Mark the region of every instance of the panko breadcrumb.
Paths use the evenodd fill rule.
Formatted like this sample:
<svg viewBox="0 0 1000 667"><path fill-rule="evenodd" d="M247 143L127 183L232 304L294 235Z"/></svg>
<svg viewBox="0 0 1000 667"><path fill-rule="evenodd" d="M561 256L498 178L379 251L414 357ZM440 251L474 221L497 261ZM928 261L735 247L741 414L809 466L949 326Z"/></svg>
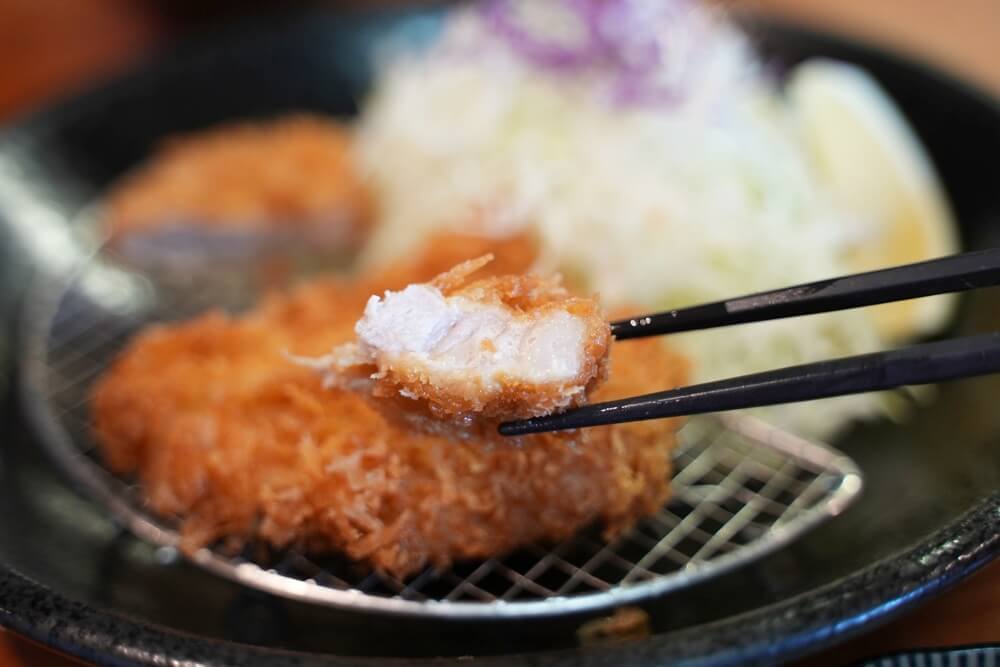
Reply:
<svg viewBox="0 0 1000 667"><path fill-rule="evenodd" d="M473 419L509 420L543 415L585 403L589 392L605 379L611 339L610 328L596 300L570 295L557 276L545 278L532 274L494 276L470 282L470 277L494 259L490 254L460 264L429 281L371 297L355 327L357 341L338 346L329 356L313 361L332 381L382 397L399 397L425 403L434 417L464 422Z"/></svg>
<svg viewBox="0 0 1000 667"><path fill-rule="evenodd" d="M105 204L104 227L111 244L128 258L152 261L175 245L194 253L207 247L226 254L238 249L283 246L309 247L327 252L356 249L367 236L373 219L373 202L351 159L352 140L348 130L335 121L313 115L291 115L267 121L235 123L172 138L109 194Z"/></svg>
<svg viewBox="0 0 1000 667"><path fill-rule="evenodd" d="M660 507L667 497L675 421L642 422L504 440L491 429L460 438L409 428L365 397L336 387L325 388L319 374L290 362L285 352L316 355L352 338L354 325L371 293L427 280L457 261L492 251L497 257L493 271L524 272L532 260L531 244L523 239L499 243L467 238L433 240L425 253L390 273L347 281L332 279L313 281L288 295L267 297L257 309L237 318L212 312L187 323L155 326L138 336L94 386L91 405L97 439L106 462L117 472L136 475L153 510L179 519L186 550L217 542L234 549L259 540L280 549L293 545L313 553L340 553L377 570L404 578L429 564L443 568L455 560L495 556L529 543L559 540L596 521L610 538ZM619 344L611 351L611 376L592 395L593 400L606 400L670 387L684 382L687 364L656 339ZM455 258L456 249L471 251Z"/></svg>

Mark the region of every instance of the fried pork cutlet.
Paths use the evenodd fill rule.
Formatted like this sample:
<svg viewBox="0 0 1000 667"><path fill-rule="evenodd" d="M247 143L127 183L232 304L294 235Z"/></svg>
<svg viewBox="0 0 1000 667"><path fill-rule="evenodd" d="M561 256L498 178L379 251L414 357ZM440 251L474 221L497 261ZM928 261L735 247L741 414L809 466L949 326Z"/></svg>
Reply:
<svg viewBox="0 0 1000 667"><path fill-rule="evenodd" d="M503 272L525 270L531 255L520 240L501 247L465 238L431 248L407 267L396 267L391 275L371 276L352 282L325 279L283 296L268 297L256 310L237 318L213 312L186 323L156 326L138 336L93 388L91 405L96 436L109 467L123 474L136 474L152 510L179 520L186 550L218 542L233 549L258 540L282 548L293 545L313 553L340 553L375 569L404 578L430 564L443 567L458 559L489 557L532 542L560 540L597 520L609 538L660 507L667 495L674 421L642 422L506 439L490 431L458 437L411 429L391 418L370 398L336 387L325 387L319 373L290 362L285 351L317 355L353 338L353 328L371 293L426 280L456 261L452 247L463 247L472 257L492 249ZM606 400L678 385L685 380L685 362L655 339L614 346L609 379L592 393L593 400Z"/></svg>
<svg viewBox="0 0 1000 667"><path fill-rule="evenodd" d="M107 197L104 227L112 245L130 260L152 265L182 255L239 256L280 248L309 249L328 254L357 248L366 237L372 222L372 199L352 163L349 131L336 122L316 116L294 115L270 121L232 124L171 139Z"/></svg>
<svg viewBox="0 0 1000 667"><path fill-rule="evenodd" d="M606 378L611 331L596 301L570 295L557 278L544 278L534 275L495 276L468 283L469 276L493 260L490 254L458 265L427 283L412 284L399 291L386 291L382 297L372 296L355 328L358 341L337 347L330 356L317 361L333 383L339 379L354 388L370 390L375 396L397 396L425 403L433 416L446 419L515 419L543 415L584 403L589 392Z"/></svg>

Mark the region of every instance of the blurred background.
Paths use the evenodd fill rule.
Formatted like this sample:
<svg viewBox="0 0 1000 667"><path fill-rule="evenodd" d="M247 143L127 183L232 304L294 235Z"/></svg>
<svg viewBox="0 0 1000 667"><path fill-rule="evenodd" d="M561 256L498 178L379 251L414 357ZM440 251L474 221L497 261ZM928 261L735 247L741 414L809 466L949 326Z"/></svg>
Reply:
<svg viewBox="0 0 1000 667"><path fill-rule="evenodd" d="M179 38L245 14L306 2L299 0L0 0L0 124L6 123L52 100L85 88L155 54ZM953 0L947 3L922 0L728 0L722 4L735 10L778 15L827 30L858 36L931 63L988 90L1000 99L1000 0ZM841 658L922 645L959 644L1000 640L1000 563L910 617L891 625L876 638L867 638L837 652ZM60 665L75 664L0 632L0 665ZM339 5L398 4L382 0L336 0L326 3ZM828 656L824 664L841 664L835 656Z"/></svg>
<svg viewBox="0 0 1000 667"><path fill-rule="evenodd" d="M66 93L149 55L182 35L243 14L297 4L309 4L305 0L0 0L0 123L48 99ZM831 30L853 34L904 51L961 75L1000 96L1000 68L996 57L1000 34L1000 3L995 0L955 0L951 2L928 2L924 0L838 0L726 0L720 4L739 10L776 14ZM403 0L327 0L326 4L349 6L400 4Z"/></svg>

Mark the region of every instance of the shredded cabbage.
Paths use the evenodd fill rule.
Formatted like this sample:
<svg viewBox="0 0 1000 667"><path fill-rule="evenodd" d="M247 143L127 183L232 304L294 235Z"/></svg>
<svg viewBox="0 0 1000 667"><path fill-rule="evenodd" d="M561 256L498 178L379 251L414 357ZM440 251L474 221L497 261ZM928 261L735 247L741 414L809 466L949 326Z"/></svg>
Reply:
<svg viewBox="0 0 1000 667"><path fill-rule="evenodd" d="M671 81L671 99L629 103L614 95L612 64L604 60L570 70L540 67L494 29L485 13L470 8L454 14L439 41L421 55L397 59L383 69L360 121L358 143L362 162L380 203L381 223L364 259L370 263L390 262L437 227L475 227L500 235L527 225L537 229L543 245L542 268L562 271L571 281L600 294L604 304L649 310L678 307L850 272L844 256L865 237L866 220L838 206L814 173L797 138L789 110L744 36L721 18L696 5L674 0L685 11L673 13L656 36L666 44L658 71L645 75ZM851 311L672 336L694 362L696 380L702 381L880 349L884 344L866 311ZM862 395L758 410L773 423L815 437L827 437L851 419L885 412L886 395ZM698 42L681 42L693 23L697 23Z"/></svg>

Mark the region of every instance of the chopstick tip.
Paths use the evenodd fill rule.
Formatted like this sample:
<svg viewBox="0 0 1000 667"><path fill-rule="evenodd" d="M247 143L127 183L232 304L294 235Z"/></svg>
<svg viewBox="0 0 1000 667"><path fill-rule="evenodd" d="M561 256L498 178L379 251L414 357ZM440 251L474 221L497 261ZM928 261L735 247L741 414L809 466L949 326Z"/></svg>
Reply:
<svg viewBox="0 0 1000 667"><path fill-rule="evenodd" d="M503 436L514 436L523 435L534 432L531 428L531 420L521 420L519 421L505 422L500 424L498 428L499 434Z"/></svg>
<svg viewBox="0 0 1000 667"><path fill-rule="evenodd" d="M571 427L563 423L560 415L544 416L500 423L497 431L503 436L518 436L566 429Z"/></svg>

